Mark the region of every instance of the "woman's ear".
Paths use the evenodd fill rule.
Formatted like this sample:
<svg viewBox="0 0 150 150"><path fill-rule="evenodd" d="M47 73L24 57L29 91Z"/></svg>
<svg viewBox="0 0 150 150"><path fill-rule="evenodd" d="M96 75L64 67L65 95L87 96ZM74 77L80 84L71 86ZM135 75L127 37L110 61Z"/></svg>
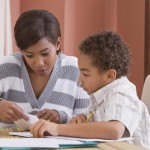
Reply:
<svg viewBox="0 0 150 150"><path fill-rule="evenodd" d="M61 38L59 36L56 44L58 50L60 50L61 42Z"/></svg>
<svg viewBox="0 0 150 150"><path fill-rule="evenodd" d="M116 70L112 69L109 69L108 72L108 80L111 82L115 80L116 78Z"/></svg>
<svg viewBox="0 0 150 150"><path fill-rule="evenodd" d="M61 51L61 38L59 36L58 39L56 43L56 47L57 49L56 54L58 55Z"/></svg>

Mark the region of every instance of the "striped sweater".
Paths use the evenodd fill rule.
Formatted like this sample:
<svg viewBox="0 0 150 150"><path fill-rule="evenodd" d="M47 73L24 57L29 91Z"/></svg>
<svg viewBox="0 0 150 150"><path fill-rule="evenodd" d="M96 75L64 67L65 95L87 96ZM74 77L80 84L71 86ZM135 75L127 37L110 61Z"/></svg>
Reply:
<svg viewBox="0 0 150 150"><path fill-rule="evenodd" d="M53 71L47 84L45 88L38 99L36 97L33 91L27 70L25 65L23 61L21 53L14 53L16 54L6 56L0 59L0 98L10 101L16 102L24 111L26 113L30 112L35 109L42 110L46 108L49 109L54 109L58 111L60 116L60 122L65 124L72 115L82 113L86 109L89 103L89 97L85 91L80 87L78 83L79 71L77 63L77 58L72 56L66 56L62 54L58 55ZM10 125L1 123L0 127L11 127Z"/></svg>

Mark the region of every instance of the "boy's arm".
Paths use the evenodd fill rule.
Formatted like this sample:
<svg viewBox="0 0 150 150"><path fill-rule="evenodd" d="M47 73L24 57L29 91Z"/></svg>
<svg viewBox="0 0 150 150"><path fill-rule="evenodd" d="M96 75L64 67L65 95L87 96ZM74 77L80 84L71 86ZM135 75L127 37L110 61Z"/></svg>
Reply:
<svg viewBox="0 0 150 150"><path fill-rule="evenodd" d="M97 138L115 140L122 137L125 130L125 126L120 122L118 121L100 122L83 123L75 124L58 124L50 122L44 120L40 120L34 124L30 127L30 130L34 137L43 137L45 132L50 133L48 134L56 136L58 135L74 137L87 138Z"/></svg>
<svg viewBox="0 0 150 150"><path fill-rule="evenodd" d="M93 122L89 123L73 124L62 124L59 126L58 127L58 135L70 136L74 137L91 138L96 138L107 139L111 139L113 140L121 138L123 136L125 129L125 127L121 122L117 121L110 121L108 122Z"/></svg>

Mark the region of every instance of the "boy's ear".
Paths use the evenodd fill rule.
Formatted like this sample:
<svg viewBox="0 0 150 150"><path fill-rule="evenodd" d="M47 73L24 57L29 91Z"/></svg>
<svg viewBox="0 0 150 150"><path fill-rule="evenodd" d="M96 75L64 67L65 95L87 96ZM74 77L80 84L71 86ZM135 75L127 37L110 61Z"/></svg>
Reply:
<svg viewBox="0 0 150 150"><path fill-rule="evenodd" d="M108 80L111 82L115 80L116 78L116 70L112 69L109 69L108 72Z"/></svg>

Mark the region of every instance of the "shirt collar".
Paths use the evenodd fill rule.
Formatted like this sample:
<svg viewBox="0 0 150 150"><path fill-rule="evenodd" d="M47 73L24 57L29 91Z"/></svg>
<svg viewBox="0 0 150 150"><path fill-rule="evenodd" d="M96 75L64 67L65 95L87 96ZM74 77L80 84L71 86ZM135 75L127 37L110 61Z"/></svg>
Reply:
<svg viewBox="0 0 150 150"><path fill-rule="evenodd" d="M112 90L119 84L122 82L123 82L128 79L126 78L128 77L124 76L120 78L115 80L107 85L103 87L97 91L90 95L91 99L95 99L99 105L104 99L105 99L108 93Z"/></svg>

